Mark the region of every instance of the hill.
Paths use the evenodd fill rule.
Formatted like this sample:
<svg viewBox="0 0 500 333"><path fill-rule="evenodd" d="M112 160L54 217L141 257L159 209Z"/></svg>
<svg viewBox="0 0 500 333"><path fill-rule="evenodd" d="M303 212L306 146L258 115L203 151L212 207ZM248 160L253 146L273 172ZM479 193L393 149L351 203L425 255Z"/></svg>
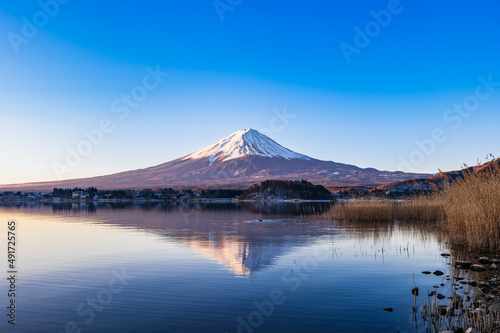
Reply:
<svg viewBox="0 0 500 333"><path fill-rule="evenodd" d="M314 200L332 200L332 194L327 189L320 185L314 185L311 183L304 180L300 181L268 180L257 185L256 184L244 192L240 197L241 200L284 200L291 199Z"/></svg>
<svg viewBox="0 0 500 333"><path fill-rule="evenodd" d="M500 159L495 159L491 161L477 166L467 167L461 170L446 172L442 172L426 178L412 179L382 185L375 188L372 191L382 190L387 191L414 191L418 190L429 191L437 191L442 189L447 184L455 181L459 179L464 179L464 176L468 173L481 173L486 171L496 164L496 165L500 165Z"/></svg>

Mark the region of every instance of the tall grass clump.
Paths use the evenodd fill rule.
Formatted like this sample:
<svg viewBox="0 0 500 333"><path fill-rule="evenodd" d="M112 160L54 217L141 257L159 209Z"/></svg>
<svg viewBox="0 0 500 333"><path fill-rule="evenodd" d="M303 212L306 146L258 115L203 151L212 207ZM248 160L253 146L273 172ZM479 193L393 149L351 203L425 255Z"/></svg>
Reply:
<svg viewBox="0 0 500 333"><path fill-rule="evenodd" d="M436 222L442 215L442 201L434 196L422 196L399 202L388 200L358 200L339 203L333 206L326 216L331 219L346 221L364 222L405 221L432 222Z"/></svg>
<svg viewBox="0 0 500 333"><path fill-rule="evenodd" d="M394 221L394 202L386 200L354 200L356 201L341 202L333 206L326 216L331 219L344 221L367 222L377 222Z"/></svg>
<svg viewBox="0 0 500 333"><path fill-rule="evenodd" d="M434 222L439 221L443 215L443 201L438 195L431 195L427 196L421 195L409 200L397 204L396 215L397 220L402 221Z"/></svg>
<svg viewBox="0 0 500 333"><path fill-rule="evenodd" d="M495 161L482 167L482 169L476 172L470 169L464 171L464 177L448 184L440 194L444 204L443 208L444 212L443 222L445 227L449 230L450 241L458 245L463 245L475 250L483 250L496 251L500 250L500 167L499 162Z"/></svg>
<svg viewBox="0 0 500 333"><path fill-rule="evenodd" d="M454 179L444 177L444 188L440 191L431 195L421 195L398 202L387 200L376 200L362 199L339 203L333 206L324 216L328 218L343 221L366 222L400 221L437 222L447 233L449 242L469 249L473 251L500 251L500 158L483 165L465 169Z"/></svg>

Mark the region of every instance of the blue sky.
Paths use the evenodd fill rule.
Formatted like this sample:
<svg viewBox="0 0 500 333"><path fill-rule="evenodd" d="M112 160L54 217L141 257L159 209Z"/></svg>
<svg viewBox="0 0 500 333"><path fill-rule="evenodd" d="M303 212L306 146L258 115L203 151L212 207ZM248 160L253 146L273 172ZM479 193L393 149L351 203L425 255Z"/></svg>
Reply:
<svg viewBox="0 0 500 333"><path fill-rule="evenodd" d="M243 128L253 128L264 132L286 147L312 157L379 169L424 172L457 169L464 163L473 164L489 153L500 155L498 128L500 96L500 29L497 20L500 3L493 1L455 1L437 2L420 0L384 1L289 1L280 4L261 0L227 0L213 1L123 1L114 4L95 1L42 0L9 2L0 4L0 129L3 138L0 142L0 184L74 178L105 174L156 165L190 153ZM133 92L139 100L125 117L112 103ZM84 133L97 129L104 119L111 129L88 147L81 143L88 140ZM68 152L79 148L91 149L71 166L67 162ZM152 89L146 91L142 81L154 70L169 74L148 82ZM461 105L469 102L466 111L453 111L454 104ZM346 57L341 45L357 49Z"/></svg>

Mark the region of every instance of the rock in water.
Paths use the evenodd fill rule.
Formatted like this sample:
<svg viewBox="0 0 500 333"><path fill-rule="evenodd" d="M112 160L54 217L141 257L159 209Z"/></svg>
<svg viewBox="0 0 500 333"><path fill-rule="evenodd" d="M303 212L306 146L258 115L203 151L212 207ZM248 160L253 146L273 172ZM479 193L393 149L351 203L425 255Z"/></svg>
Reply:
<svg viewBox="0 0 500 333"><path fill-rule="evenodd" d="M489 264L490 262L490 261L488 257L480 257L478 261L480 262L478 263L485 264Z"/></svg>
<svg viewBox="0 0 500 333"><path fill-rule="evenodd" d="M413 295L418 296L419 296L419 289L420 288L416 287L412 289L411 292Z"/></svg>
<svg viewBox="0 0 500 333"><path fill-rule="evenodd" d="M437 270L433 272L434 275L439 276L444 275L444 273L442 271L438 270Z"/></svg>
<svg viewBox="0 0 500 333"><path fill-rule="evenodd" d="M441 315L445 315L450 311L452 310L446 305L438 305L436 309L438 314Z"/></svg>
<svg viewBox="0 0 500 333"><path fill-rule="evenodd" d="M384 308L383 311L392 312L393 312L393 308Z"/></svg>
<svg viewBox="0 0 500 333"><path fill-rule="evenodd" d="M458 309L462 307L463 299L460 295L455 294L452 298L451 297L452 303L454 308Z"/></svg>
<svg viewBox="0 0 500 333"><path fill-rule="evenodd" d="M485 271L486 268L482 265L476 264L474 264L470 266L470 270L473 271L479 272L484 271Z"/></svg>
<svg viewBox="0 0 500 333"><path fill-rule="evenodd" d="M469 269L471 267L472 263L473 262L467 261L463 261L457 260L454 265L455 267L465 269Z"/></svg>
<svg viewBox="0 0 500 333"><path fill-rule="evenodd" d="M423 271L422 274L426 274L427 275L432 273L429 271Z"/></svg>

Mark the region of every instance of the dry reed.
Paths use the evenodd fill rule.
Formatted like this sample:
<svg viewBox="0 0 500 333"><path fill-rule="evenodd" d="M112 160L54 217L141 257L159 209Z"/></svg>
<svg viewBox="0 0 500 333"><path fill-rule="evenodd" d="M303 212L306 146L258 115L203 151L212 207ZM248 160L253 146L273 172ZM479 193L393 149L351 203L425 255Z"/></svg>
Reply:
<svg viewBox="0 0 500 333"><path fill-rule="evenodd" d="M449 232L451 242L458 245L466 246L474 250L481 250L496 251L500 250L500 167L498 163L492 163L479 172L474 172L466 171L463 179L458 180L447 186L440 194L444 204L444 218L442 223Z"/></svg>
<svg viewBox="0 0 500 333"><path fill-rule="evenodd" d="M494 161L488 164L476 167L481 171L477 172L464 170L464 176L452 182L447 180L448 185L440 192L430 195L423 195L399 202L387 200L366 200L360 199L336 204L323 217L343 221L368 222L414 221L419 222L438 222L444 229L448 231L450 243L467 247L471 250L500 251L500 165L498 161Z"/></svg>
<svg viewBox="0 0 500 333"><path fill-rule="evenodd" d="M446 185L442 191L429 196L422 196L400 202L396 202L388 200L359 200L337 203L324 217L341 221L362 222L392 222L396 221L417 222L438 222L440 229L446 233L446 238L456 248L460 248L466 251L487 251L496 252L500 251L500 159L472 169L463 170L463 176L453 181L445 179ZM474 327L478 332L497 332L500 321L500 312L490 310L486 307L488 295L484 295L483 303L476 303L467 297L457 305L452 301L439 301L436 296L428 298L420 310L423 322L427 332L439 332L459 327L468 328ZM413 299L414 322L417 323L416 295Z"/></svg>
<svg viewBox="0 0 500 333"><path fill-rule="evenodd" d="M436 222L442 214L442 202L433 197L417 197L409 200L399 202L387 200L359 200L348 202L343 202L333 206L325 216L331 219L346 221L365 222L415 221L420 222Z"/></svg>

